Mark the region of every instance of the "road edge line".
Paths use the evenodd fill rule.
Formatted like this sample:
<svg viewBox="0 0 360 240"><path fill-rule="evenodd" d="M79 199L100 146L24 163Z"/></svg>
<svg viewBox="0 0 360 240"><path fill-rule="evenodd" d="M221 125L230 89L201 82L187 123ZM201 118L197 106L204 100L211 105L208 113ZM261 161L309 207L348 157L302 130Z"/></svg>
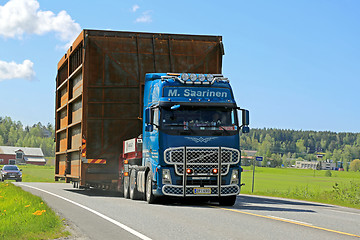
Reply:
<svg viewBox="0 0 360 240"><path fill-rule="evenodd" d="M66 201L78 206L86 210L91 212L100 217L118 226L128 232L144 240L152 240L152 239L146 236L127 226L97 211L85 206L78 203L74 201L61 196L42 189L28 185L21 183L18 184L18 185L35 189L36 190L41 191L43 192L59 198Z"/></svg>

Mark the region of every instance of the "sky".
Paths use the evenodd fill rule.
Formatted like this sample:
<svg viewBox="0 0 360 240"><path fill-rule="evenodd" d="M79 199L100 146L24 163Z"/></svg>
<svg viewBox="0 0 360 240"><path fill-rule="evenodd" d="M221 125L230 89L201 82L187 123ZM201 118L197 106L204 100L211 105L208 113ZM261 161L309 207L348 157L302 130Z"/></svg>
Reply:
<svg viewBox="0 0 360 240"><path fill-rule="evenodd" d="M55 113L55 80L58 62L82 29L209 35L222 36L225 49L223 60L223 74L230 79L238 106L250 110L250 127L360 133L360 0L304 0L300 1L276 0L228 0L224 1L206 0L191 1L135 0L64 0L60 1L36 0L0 0L0 116L7 116L26 125L54 123Z"/></svg>

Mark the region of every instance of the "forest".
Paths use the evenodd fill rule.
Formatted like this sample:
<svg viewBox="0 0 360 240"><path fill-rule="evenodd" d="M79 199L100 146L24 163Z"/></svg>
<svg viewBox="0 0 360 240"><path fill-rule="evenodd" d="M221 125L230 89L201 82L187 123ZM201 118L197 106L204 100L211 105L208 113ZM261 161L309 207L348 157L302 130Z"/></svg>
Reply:
<svg viewBox="0 0 360 240"><path fill-rule="evenodd" d="M327 131L304 131L300 130L268 129L255 129L246 134L241 134L240 139L241 150L253 150L257 151L257 156L262 156L266 159L263 162L264 166L274 167L278 167L282 166L287 167L294 165L296 160L311 160L309 161L319 160L318 156L322 154L322 161L326 160L339 161L343 162L344 168L347 170L351 169L352 164L360 167L360 133L339 133ZM46 157L51 157L55 156L54 127L52 124L42 125L40 122L31 126L25 126L19 121L14 121L9 117L0 117L0 146L36 147L40 147Z"/></svg>
<svg viewBox="0 0 360 240"><path fill-rule="evenodd" d="M41 148L46 158L55 156L54 128L54 126L49 123L45 126L40 123L40 122L31 126L25 126L19 121L14 121L9 117L0 117L0 146L30 147Z"/></svg>
<svg viewBox="0 0 360 240"><path fill-rule="evenodd" d="M265 129L251 129L250 133L241 135L240 142L242 149L251 150L256 150L258 156L262 156L268 159L272 167L282 166L282 165L286 167L294 164L296 160L306 160L313 161L318 160L318 156L321 155L323 160L342 161L345 169L349 170L353 161L359 162L360 156L360 133L339 133L327 131L306 131L298 130L270 129L263 128ZM267 164L269 162L264 160L263 164Z"/></svg>

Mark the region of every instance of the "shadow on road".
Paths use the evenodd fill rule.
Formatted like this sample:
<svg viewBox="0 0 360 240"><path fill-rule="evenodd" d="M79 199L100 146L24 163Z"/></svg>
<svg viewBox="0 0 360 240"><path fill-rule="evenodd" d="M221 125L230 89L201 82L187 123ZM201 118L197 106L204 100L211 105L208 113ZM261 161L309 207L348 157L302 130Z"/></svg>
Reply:
<svg viewBox="0 0 360 240"><path fill-rule="evenodd" d="M327 205L307 202L287 200L283 199L276 199L268 197L246 196L242 195L238 195L237 200L234 206L230 207L225 207L227 208L239 210L260 211L293 212L307 212L311 213L316 211L310 209L310 207L330 207ZM200 199L188 198L184 199L180 198L172 198L168 199L161 199L158 204L161 205L171 207L171 206L184 207L207 208L210 206L219 206L217 202L205 201ZM104 197L119 198L123 196L118 192L106 191L94 189L89 190L79 189L64 189L67 191L88 196L93 197Z"/></svg>
<svg viewBox="0 0 360 240"><path fill-rule="evenodd" d="M89 190L81 189L77 189L73 188L75 189L63 189L66 191L80 194L88 196L111 197L117 198L122 197L121 193L119 192L111 191L107 191L96 189L87 189Z"/></svg>
<svg viewBox="0 0 360 240"><path fill-rule="evenodd" d="M327 205L300 201L296 200L292 201L292 200L277 199L265 197L247 196L239 195L237 198L236 204L230 208L235 209L241 210L262 211L267 211L290 212L317 212L309 208L311 207L324 207L328 208L329 206Z"/></svg>

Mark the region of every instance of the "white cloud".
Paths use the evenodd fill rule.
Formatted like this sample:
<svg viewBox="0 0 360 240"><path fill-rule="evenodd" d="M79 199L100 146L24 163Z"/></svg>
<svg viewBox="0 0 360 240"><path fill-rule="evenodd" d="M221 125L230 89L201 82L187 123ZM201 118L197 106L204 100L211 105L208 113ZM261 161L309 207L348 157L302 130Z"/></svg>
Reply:
<svg viewBox="0 0 360 240"><path fill-rule="evenodd" d="M21 38L25 33L41 35L50 32L55 32L61 41L67 42L68 46L72 42L81 31L80 25L73 20L70 15L68 15L66 11L62 11L56 14L50 11L43 11L39 10L40 5L37 0L9 0L4 6L0 6L0 36L7 38Z"/></svg>
<svg viewBox="0 0 360 240"><path fill-rule="evenodd" d="M134 21L137 23L148 23L152 22L151 11L146 11L142 13L143 14Z"/></svg>
<svg viewBox="0 0 360 240"><path fill-rule="evenodd" d="M132 12L135 12L140 8L139 5L134 5L132 8Z"/></svg>
<svg viewBox="0 0 360 240"><path fill-rule="evenodd" d="M33 64L34 63L29 60L24 60L23 64L18 64L12 61L13 62L9 62L1 61L0 59L0 81L14 79L23 79L32 80L35 75L35 73L33 69Z"/></svg>

